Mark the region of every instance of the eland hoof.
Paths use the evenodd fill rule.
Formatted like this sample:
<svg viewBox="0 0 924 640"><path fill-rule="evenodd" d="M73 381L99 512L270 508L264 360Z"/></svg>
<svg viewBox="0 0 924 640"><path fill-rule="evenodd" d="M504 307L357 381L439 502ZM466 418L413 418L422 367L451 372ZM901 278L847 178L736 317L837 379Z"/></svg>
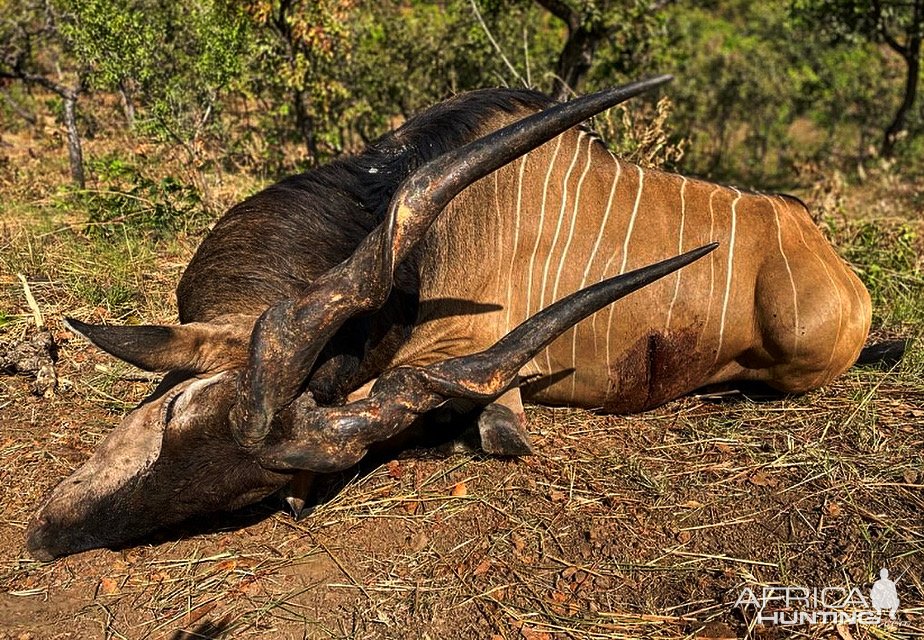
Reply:
<svg viewBox="0 0 924 640"><path fill-rule="evenodd" d="M487 453L499 456L520 456L533 454L533 450L523 421L508 407L498 404L490 404L484 408L478 420L478 425L482 449Z"/></svg>

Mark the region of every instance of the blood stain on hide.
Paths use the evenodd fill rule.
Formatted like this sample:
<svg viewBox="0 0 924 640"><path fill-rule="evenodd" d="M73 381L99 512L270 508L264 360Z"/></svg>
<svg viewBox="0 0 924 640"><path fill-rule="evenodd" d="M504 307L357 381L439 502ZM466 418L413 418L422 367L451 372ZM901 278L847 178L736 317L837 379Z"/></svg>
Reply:
<svg viewBox="0 0 924 640"><path fill-rule="evenodd" d="M621 360L610 368L607 393L607 400L604 404L604 411L616 413L633 413L656 407L673 398L691 391L701 384L710 355L698 354L695 348L697 334L689 329L665 334L649 333L639 338L624 354Z"/></svg>

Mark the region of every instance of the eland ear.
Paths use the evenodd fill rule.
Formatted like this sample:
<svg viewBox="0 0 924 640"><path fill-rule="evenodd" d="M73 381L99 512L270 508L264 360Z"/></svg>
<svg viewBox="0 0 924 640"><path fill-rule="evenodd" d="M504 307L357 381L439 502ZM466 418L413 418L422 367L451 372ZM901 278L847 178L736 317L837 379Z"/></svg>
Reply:
<svg viewBox="0 0 924 640"><path fill-rule="evenodd" d="M65 324L73 332L80 335L99 348L117 358L145 370L162 372L179 370L194 373L213 373L245 365L247 357L252 322L230 323L210 323L196 322L178 325L141 325L127 326L95 325L82 322L72 318L65 318Z"/></svg>

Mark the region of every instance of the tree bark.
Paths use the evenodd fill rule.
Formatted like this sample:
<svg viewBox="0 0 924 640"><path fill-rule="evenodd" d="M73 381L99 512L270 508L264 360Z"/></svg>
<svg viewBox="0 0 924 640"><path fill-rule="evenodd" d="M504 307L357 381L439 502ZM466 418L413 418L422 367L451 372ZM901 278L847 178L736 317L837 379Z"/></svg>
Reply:
<svg viewBox="0 0 924 640"><path fill-rule="evenodd" d="M67 133L67 143L71 177L74 183L82 190L85 186L85 177L82 158L82 147L77 126L76 111L77 93L69 90L66 95L62 96L64 100L64 120Z"/></svg>
<svg viewBox="0 0 924 640"><path fill-rule="evenodd" d="M905 89L902 102L896 112L890 125L886 130L881 150L881 154L885 157L892 157L894 153L894 147L900 135L904 130L907 116L915 104L920 73L920 61L921 39L916 37L909 43L908 54L905 58L906 68L906 74Z"/></svg>
<svg viewBox="0 0 924 640"><path fill-rule="evenodd" d="M118 90L124 115L129 129L134 129L135 121L135 110L131 92L126 81L123 79L119 81Z"/></svg>
<svg viewBox="0 0 924 640"><path fill-rule="evenodd" d="M598 46L608 35L608 30L601 24L589 27L583 24L582 16L563 0L535 0L544 8L566 24L568 34L564 47L560 53L556 67L556 76L553 81L551 95L557 100L564 100L577 91L578 87L591 66Z"/></svg>
<svg viewBox="0 0 924 640"><path fill-rule="evenodd" d="M309 156L309 166L317 166L319 162L319 155L315 133L314 120L307 108L304 92L296 89L292 94L293 105L295 112L297 128L306 146Z"/></svg>
<svg viewBox="0 0 924 640"><path fill-rule="evenodd" d="M912 109L916 100L921 64L922 31L924 31L924 0L915 0L912 19L907 31L908 37L906 44L902 45L887 33L883 33L887 44L903 57L906 67L905 87L902 101L884 135L881 151L882 157L891 158L894 154L895 146L900 135L905 129L908 114Z"/></svg>
<svg viewBox="0 0 924 640"><path fill-rule="evenodd" d="M60 84L43 75L30 73L20 68L16 68L11 72L3 72L0 77L18 79L24 82L39 85L61 97L64 103L64 116L71 177L75 184L82 190L85 186L85 176L83 167L81 142L77 126L76 109L77 98L83 89L83 83L81 79L75 88Z"/></svg>
<svg viewBox="0 0 924 640"><path fill-rule="evenodd" d="M589 30L582 27L570 32L559 57L556 68L556 76L553 81L552 96L557 100L563 100L577 92L580 84L592 65L595 53L601 41L605 39L607 34L604 29L595 29Z"/></svg>

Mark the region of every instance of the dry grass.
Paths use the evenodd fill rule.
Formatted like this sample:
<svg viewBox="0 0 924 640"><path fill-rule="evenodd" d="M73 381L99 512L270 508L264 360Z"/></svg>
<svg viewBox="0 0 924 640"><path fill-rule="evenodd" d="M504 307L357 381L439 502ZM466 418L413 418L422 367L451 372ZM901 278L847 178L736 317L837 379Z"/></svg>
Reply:
<svg viewBox="0 0 924 640"><path fill-rule="evenodd" d="M163 232L110 221L101 234L87 227L84 211L68 209L63 164L37 141L17 140L0 180L6 206L0 214L0 342L26 333L32 318L16 273L23 273L61 348L58 367L63 387L51 400L33 396L25 378L0 377L0 638L355 638L675 638L690 637L907 638L924 636L924 461L924 358L919 340L904 363L891 371L855 370L827 388L799 398L758 401L739 396L685 398L640 416L613 417L572 410L529 408L530 430L538 455L516 461L470 456L404 458L326 480L311 516L296 522L271 500L240 513L204 519L125 550L88 552L43 565L24 557L23 530L43 495L84 460L123 413L151 389L152 380L91 350L61 329L64 313L100 320L170 321L174 316L172 288L202 234L202 226ZM872 627L801 626L791 631L757 624L751 612L733 608L743 586L857 586L866 594L882 565L899 577L900 624ZM874 209L887 199L876 189L841 189L840 207L829 210L830 229L842 242L855 243L855 226L870 216L896 218L896 209ZM883 331L920 334L922 310L914 301L922 273L918 264L898 274L905 284L892 292L895 313L880 313ZM255 180L224 176L214 210L256 187ZM131 160L182 176L182 168L149 148ZM869 250L898 242L887 224ZM923 215L919 210L901 218L920 234ZM842 210L867 208L863 216L839 217ZM40 149L35 158L20 152L23 145Z"/></svg>

